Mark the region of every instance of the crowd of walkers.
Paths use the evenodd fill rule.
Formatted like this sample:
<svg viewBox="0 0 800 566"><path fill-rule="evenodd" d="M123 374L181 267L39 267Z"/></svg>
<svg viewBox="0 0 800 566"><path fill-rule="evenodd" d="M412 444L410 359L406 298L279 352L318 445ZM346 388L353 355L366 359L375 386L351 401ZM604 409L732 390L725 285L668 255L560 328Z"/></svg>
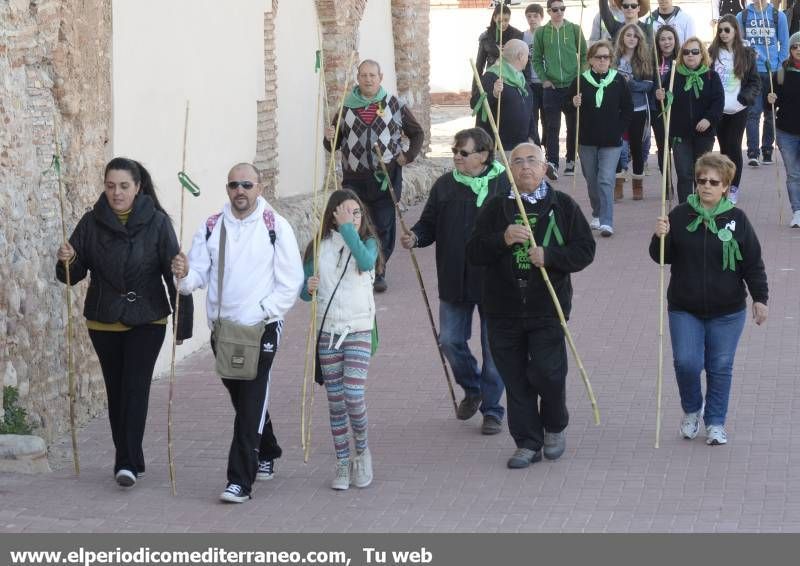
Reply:
<svg viewBox="0 0 800 566"><path fill-rule="evenodd" d="M181 251L170 219L159 203L151 176L141 162L115 157L106 167L103 192L57 253L56 278L73 285L90 275L83 315L105 379L115 457L113 474L120 487L132 488L146 470L142 445L152 376L169 318L180 302L177 342L192 337L193 291L207 287L206 309L216 370L229 395L235 413L222 502L241 503L252 497L254 482L272 479L281 452L268 410L272 364L280 343L284 318L298 297L316 303L316 381L326 389L336 467L331 488L368 487L373 479L365 393L370 363L378 344L374 293L387 291L386 269L396 238L405 249L435 246L439 299L440 347L464 393L455 414L462 421L482 412L481 434L501 434L506 416L516 449L506 463L512 470L564 455L568 421L565 386L568 365L564 326L572 305L572 276L593 262L596 244L592 230L607 238L614 234L614 202L625 197L619 173L631 162L633 200L644 199L643 178L653 130L661 169L668 151L674 156L678 205L656 220L649 252L653 260L672 266L667 297L675 372L683 411L679 435L693 440L704 423L707 445L727 444L726 421L734 357L747 315L747 295L752 296L751 316L758 326L767 320L768 286L758 238L745 213L735 206L741 192L742 142L747 130L748 166L772 164L775 138L785 167L793 227L800 227L800 114L794 101L800 94L800 32L788 33L796 9L780 12L758 0L731 14L731 2L720 2L715 16L716 34L709 48L695 36L693 21L669 0L661 0L651 13L645 0L600 1L599 27L588 45L579 26L566 20L564 0L547 0L546 9L533 3L524 10L530 27L524 33L510 26L510 8L500 4L480 38L475 89L476 127L459 131L453 139L453 167L434 182L419 221L396 237L394 202L402 188L402 167L413 161L422 146L422 129L404 102L383 88L379 63L364 59L338 119L326 128L322 145L329 151L341 150L343 188L330 194L317 238L301 257L292 225L263 198L261 172L249 162L232 165L225 183L228 198L221 210L200 222L187 254ZM590 215L551 182L574 173L578 163L588 187ZM480 319L481 366L468 346L475 311ZM757 132L760 115L777 109L775 130L766 118L760 147ZM567 146L562 170L559 137L562 113L566 118ZM504 155L495 144L493 121L498 124ZM665 118L674 106L667 140Z"/></svg>

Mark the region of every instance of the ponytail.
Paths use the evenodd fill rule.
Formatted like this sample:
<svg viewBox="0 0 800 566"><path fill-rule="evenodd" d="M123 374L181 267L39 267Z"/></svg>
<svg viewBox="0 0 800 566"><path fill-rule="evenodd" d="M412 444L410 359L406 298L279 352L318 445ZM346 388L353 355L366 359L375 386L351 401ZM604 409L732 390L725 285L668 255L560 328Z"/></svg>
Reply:
<svg viewBox="0 0 800 566"><path fill-rule="evenodd" d="M129 172L134 182L139 185L141 194L147 195L153 200L156 210L167 214L165 210L161 205L157 197L155 187L149 172L142 164L135 160L122 157L117 157L108 162L105 168L104 179L108 174L110 170L123 170Z"/></svg>

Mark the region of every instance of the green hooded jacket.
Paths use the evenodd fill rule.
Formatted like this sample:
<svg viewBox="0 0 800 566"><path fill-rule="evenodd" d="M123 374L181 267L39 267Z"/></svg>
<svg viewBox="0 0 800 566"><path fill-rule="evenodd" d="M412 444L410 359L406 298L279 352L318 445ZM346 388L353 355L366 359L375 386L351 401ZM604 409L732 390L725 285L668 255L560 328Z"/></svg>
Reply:
<svg viewBox="0 0 800 566"><path fill-rule="evenodd" d="M575 80L579 72L576 57L578 49L580 49L581 71L586 65L587 45L581 29L578 25L565 20L558 29L551 22L539 28L534 36L534 40L532 48L532 60L533 68L539 78L543 81L551 81L557 89L567 87Z"/></svg>

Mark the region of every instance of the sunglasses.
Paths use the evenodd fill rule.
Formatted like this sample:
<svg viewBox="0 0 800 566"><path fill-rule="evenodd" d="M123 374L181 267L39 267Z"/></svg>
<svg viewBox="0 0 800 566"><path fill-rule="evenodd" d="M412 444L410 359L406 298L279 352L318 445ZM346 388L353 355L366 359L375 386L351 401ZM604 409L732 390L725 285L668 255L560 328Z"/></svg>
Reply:
<svg viewBox="0 0 800 566"><path fill-rule="evenodd" d="M691 49L683 49L681 53L685 56L693 55L696 56L701 54L701 50L698 48L695 48Z"/></svg>
<svg viewBox="0 0 800 566"><path fill-rule="evenodd" d="M698 177L694 180L696 185L704 185L708 184L712 187L719 187L722 183L722 181L703 177Z"/></svg>
<svg viewBox="0 0 800 566"><path fill-rule="evenodd" d="M480 153L477 151L469 152L465 150L453 147L451 150L454 156L456 155L460 155L460 156L465 158L477 153Z"/></svg>
<svg viewBox="0 0 800 566"><path fill-rule="evenodd" d="M594 55L593 57L594 59L603 60L610 60L612 56L608 55Z"/></svg>
<svg viewBox="0 0 800 566"><path fill-rule="evenodd" d="M731 33L733 32L733 28L729 27L719 27L718 29L718 33Z"/></svg>
<svg viewBox="0 0 800 566"><path fill-rule="evenodd" d="M250 181L229 181L226 186L230 190L234 190L240 187L246 190L252 189L256 185Z"/></svg>
<svg viewBox="0 0 800 566"><path fill-rule="evenodd" d="M792 44L791 46L790 44L790 49L794 50L795 49L800 49L800 44Z"/></svg>
<svg viewBox="0 0 800 566"><path fill-rule="evenodd" d="M567 7L563 6L561 7L552 7L548 9L551 12L556 13L561 12L565 12L566 8Z"/></svg>
<svg viewBox="0 0 800 566"><path fill-rule="evenodd" d="M639 7L639 5L637 4L633 4L623 3L621 5L623 9L635 9Z"/></svg>

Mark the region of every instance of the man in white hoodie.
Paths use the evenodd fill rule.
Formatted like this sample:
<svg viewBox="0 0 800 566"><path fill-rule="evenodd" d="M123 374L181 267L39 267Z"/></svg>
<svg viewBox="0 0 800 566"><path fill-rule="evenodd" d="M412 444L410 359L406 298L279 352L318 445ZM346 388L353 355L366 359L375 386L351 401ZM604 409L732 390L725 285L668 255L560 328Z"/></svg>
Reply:
<svg viewBox="0 0 800 566"><path fill-rule="evenodd" d="M188 294L196 289L208 287L206 306L209 326L217 319L226 319L246 326L267 322L262 338L257 377L252 380L221 379L230 395L236 416L227 469L227 486L220 496L221 500L239 504L251 498L252 485L256 479L264 480L272 478L274 461L282 452L275 438L267 409L270 371L280 338L284 315L294 303L304 280L303 268L295 235L288 221L276 213L261 195L260 173L251 163L239 163L230 170L226 187L230 203L226 203L222 212L212 216L202 223L195 235L188 256L181 253L171 263L181 294ZM218 282L218 268L220 236L223 224L226 232L223 281L223 294L221 307Z"/></svg>
<svg viewBox="0 0 800 566"><path fill-rule="evenodd" d="M681 11L681 8L673 6L673 0L658 0L658 8L651 13L647 20L652 25L654 34L663 25L669 24L676 29L680 46L688 39L695 36L695 27L694 22L687 12Z"/></svg>

